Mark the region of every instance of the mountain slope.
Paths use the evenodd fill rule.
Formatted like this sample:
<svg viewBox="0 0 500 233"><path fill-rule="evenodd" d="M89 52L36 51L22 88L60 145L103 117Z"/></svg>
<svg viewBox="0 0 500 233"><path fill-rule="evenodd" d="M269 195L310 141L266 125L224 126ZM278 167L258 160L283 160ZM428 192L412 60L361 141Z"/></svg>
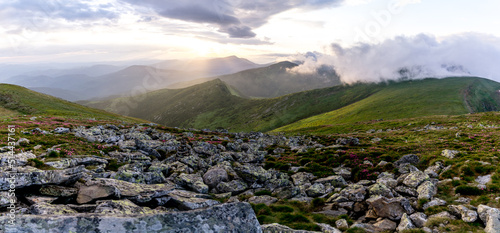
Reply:
<svg viewBox="0 0 500 233"><path fill-rule="evenodd" d="M0 116L10 116L22 114L31 115L45 115L69 117L90 118L110 120L119 120L132 122L145 121L122 116L96 109L90 108L43 94L32 91L23 87L7 84L0 84Z"/></svg>
<svg viewBox="0 0 500 233"><path fill-rule="evenodd" d="M369 97L346 107L302 120L298 122L276 129L275 131L301 131L334 124L340 124L381 119L397 119L436 115L456 115L476 112L495 111L500 109L500 99L497 90L500 89L500 83L485 79L468 77L454 77L452 78L415 80L391 84Z"/></svg>
<svg viewBox="0 0 500 233"><path fill-rule="evenodd" d="M268 98L276 97L298 92L321 88L329 87L341 84L340 78L332 68L324 67L311 74L302 74L290 72L288 70L298 65L291 62L286 61L264 67L246 70L237 73L215 77L211 79L220 79L226 83L239 90L245 96L251 97ZM168 88L183 88L208 81L210 78L204 78L182 83L174 84Z"/></svg>
<svg viewBox="0 0 500 233"><path fill-rule="evenodd" d="M223 82L217 79L209 82L182 89L164 89L138 96L102 101L89 102L85 105L121 114L140 118L170 126L202 128L216 128L220 127L230 129L234 131L243 130L253 130L266 131L301 119L345 106L367 97L378 89L378 84L360 84L349 86L340 86L297 93L276 98L266 99L246 99L234 95L235 90Z"/></svg>

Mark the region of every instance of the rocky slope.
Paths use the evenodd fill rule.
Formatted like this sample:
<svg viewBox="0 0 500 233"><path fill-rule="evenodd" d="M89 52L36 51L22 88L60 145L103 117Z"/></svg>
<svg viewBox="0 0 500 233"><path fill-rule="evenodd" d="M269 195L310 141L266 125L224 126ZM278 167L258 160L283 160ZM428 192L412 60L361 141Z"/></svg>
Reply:
<svg viewBox="0 0 500 233"><path fill-rule="evenodd" d="M454 180L443 178L453 165L437 160L431 163L414 154L400 154L393 162L389 157L359 158L355 151L372 150L366 140L348 136L325 139L302 136L289 137L259 133L229 133L225 131L205 131L170 129L152 124L130 125L107 124L85 126L61 127L43 129L27 127L22 129L16 148L37 148L30 151L15 150L14 163L8 159L9 147L3 147L0 178L1 206L0 229L6 232L47 232L50 228L54 232L207 232L302 232L310 231L331 232L400 232L420 230L427 232L441 232L444 226L473 223L483 227L486 232L498 232L500 228L500 210L484 205L471 205L471 199L463 197L450 202L437 197L438 191ZM61 153L59 144L43 150L36 143L52 138L72 138L74 144L94 143L100 151L93 155ZM298 156L305 160L307 153L330 156L335 162L330 166L314 165L313 161L301 160L302 165L286 164L287 159ZM443 150L440 157L450 159L461 156L459 151ZM11 199L15 201L16 218L13 226L9 226ZM486 176L479 180L480 185L490 182ZM445 127L433 126L433 130L443 130ZM270 224L275 216L279 223ZM396 128L386 132L402 132ZM430 209L437 213L428 215ZM427 131L431 126L418 130ZM348 158L338 165L343 157ZM10 198L13 191L16 198Z"/></svg>

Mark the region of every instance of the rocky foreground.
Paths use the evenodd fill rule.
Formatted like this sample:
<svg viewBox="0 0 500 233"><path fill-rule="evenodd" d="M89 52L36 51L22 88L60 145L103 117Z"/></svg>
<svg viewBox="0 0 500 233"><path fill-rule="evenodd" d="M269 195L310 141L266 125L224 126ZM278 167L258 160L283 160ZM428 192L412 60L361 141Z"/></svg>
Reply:
<svg viewBox="0 0 500 233"><path fill-rule="evenodd" d="M286 149L297 152L316 151L360 145L358 138L339 138L331 145L322 145L307 137L288 137L251 133L203 132L204 138L189 131L177 134L161 132L150 126L125 127L112 125L101 125L92 127L60 128L49 131L34 129L26 133L35 132L41 136L51 134L72 134L84 141L104 143L103 149L99 155L75 155L53 158L55 149L50 149L40 154L25 152L15 154L15 166L8 167L7 152L2 155L0 181L0 207L3 212L0 218L0 231L5 232L292 232L307 232L292 229L280 224L260 224L256 214L273 204L291 202L316 206L309 209L316 214L336 218L334 223L316 222L317 228L324 232L419 232L439 232L439 228L456 221L481 224L485 232L500 232L500 210L484 205L472 206L468 197L461 197L452 205L436 197L439 185L452 182L452 178L439 180L440 175L452 168L438 161L425 169L416 168L421 162L419 156L412 154L401 155L400 159L392 163L384 161L374 164L364 160L363 165L374 167L386 167L389 163L394 169L373 174L373 179L360 180L352 176L352 167L342 166L328 168L336 175L318 177L298 167L289 167L286 172L271 168L265 168L266 157L280 158ZM442 207L444 211L428 216L424 212L427 208ZM445 149L441 156L452 159L458 152ZM478 182L483 185L489 182L489 177L481 177ZM30 144L29 139L19 139L17 145ZM15 203L11 203L12 189L15 193ZM9 213L14 205L15 219Z"/></svg>

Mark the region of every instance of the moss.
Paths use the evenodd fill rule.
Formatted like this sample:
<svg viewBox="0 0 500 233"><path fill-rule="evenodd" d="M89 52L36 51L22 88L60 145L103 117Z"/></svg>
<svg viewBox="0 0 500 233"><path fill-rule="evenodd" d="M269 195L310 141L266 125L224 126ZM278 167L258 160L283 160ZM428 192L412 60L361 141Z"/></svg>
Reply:
<svg viewBox="0 0 500 233"><path fill-rule="evenodd" d="M463 195L481 195L483 192L484 191L476 187L472 186L464 185L463 185L456 187L455 192L455 193Z"/></svg>

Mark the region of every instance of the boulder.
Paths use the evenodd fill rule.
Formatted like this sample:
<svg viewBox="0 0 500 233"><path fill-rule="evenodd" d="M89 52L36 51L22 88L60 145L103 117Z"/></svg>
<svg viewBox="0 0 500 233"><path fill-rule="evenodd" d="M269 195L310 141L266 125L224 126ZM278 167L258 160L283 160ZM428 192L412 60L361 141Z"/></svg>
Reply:
<svg viewBox="0 0 500 233"><path fill-rule="evenodd" d="M55 205L44 202L40 202L31 206L29 210L30 210L31 214L38 215L60 215L74 214L78 213L74 210L64 205Z"/></svg>
<svg viewBox="0 0 500 233"><path fill-rule="evenodd" d="M340 175L341 176L345 179L347 180L351 178L351 169L347 167L336 167L338 168L334 168L333 170L336 175Z"/></svg>
<svg viewBox="0 0 500 233"><path fill-rule="evenodd" d="M411 214L415 211L411 206L409 201L405 198L401 197L393 198L389 198L379 196L370 198L366 201L370 208L375 212L377 216L390 219L391 220L400 220L403 214Z"/></svg>
<svg viewBox="0 0 500 233"><path fill-rule="evenodd" d="M357 184L352 184L350 185L349 185L340 192L340 195L346 198L351 201L360 202L364 200L365 198L366 193L366 189L364 186Z"/></svg>
<svg viewBox="0 0 500 233"><path fill-rule="evenodd" d="M29 194L27 195L24 196L24 197L28 202L28 203L32 205L35 204L42 203L46 203L50 204L59 198L55 197L53 197L41 196Z"/></svg>
<svg viewBox="0 0 500 233"><path fill-rule="evenodd" d="M263 204L270 205L277 202L278 200L277 198L266 195L262 195L264 196L254 196L248 199L249 204L250 203L257 204Z"/></svg>
<svg viewBox="0 0 500 233"><path fill-rule="evenodd" d="M46 186L42 186L39 190L40 194L57 197L68 197L76 195L78 193L78 189L73 187L68 187L53 185L44 185Z"/></svg>
<svg viewBox="0 0 500 233"><path fill-rule="evenodd" d="M418 199L424 199L431 200L432 197L437 194L437 188L435 184L433 182L429 181L426 181L424 182L418 186L417 190L418 194Z"/></svg>
<svg viewBox="0 0 500 233"><path fill-rule="evenodd" d="M268 180L271 179L272 175L262 167L260 166L255 166L247 164L243 164L245 165L235 166L234 168L238 175L246 181L250 183L256 183L254 182L263 183Z"/></svg>
<svg viewBox="0 0 500 233"><path fill-rule="evenodd" d="M348 223L346 219L340 219L335 222L337 228L344 231L348 229L349 227Z"/></svg>
<svg viewBox="0 0 500 233"><path fill-rule="evenodd" d="M471 210L466 207L462 205L449 205L448 208L450 211L450 213L456 216L461 218L464 222L474 222L477 220L478 216L477 212L473 210Z"/></svg>
<svg viewBox="0 0 500 233"><path fill-rule="evenodd" d="M430 177L428 175L421 171L413 171L415 172L410 172L408 176L403 180L403 184L404 184L409 187L414 188L416 188L425 181L431 180L430 179Z"/></svg>
<svg viewBox="0 0 500 233"><path fill-rule="evenodd" d="M397 226L397 224L393 221L387 219L383 219L383 220L377 222L373 224L374 226L378 228L382 231L389 231L391 232L395 230Z"/></svg>
<svg viewBox="0 0 500 233"><path fill-rule="evenodd" d="M0 153L0 166L8 166L9 164L9 160L15 160L15 165L18 166L25 166L27 163L28 159L33 159L37 158L36 155L30 152L22 152L24 153L19 153L12 156L11 157L9 153Z"/></svg>
<svg viewBox="0 0 500 233"><path fill-rule="evenodd" d="M417 155L413 154L408 154L403 156L398 160L399 161L394 162L394 166L397 167L398 167L403 164L410 164L415 165L419 163L420 161L419 157Z"/></svg>
<svg viewBox="0 0 500 233"><path fill-rule="evenodd" d="M265 224L261 226L262 228L262 232L267 233L281 232L285 233L317 233L317 232L301 230L295 230L287 226L282 225L277 223L273 223L271 224Z"/></svg>
<svg viewBox="0 0 500 233"><path fill-rule="evenodd" d="M447 204L447 202L441 199L437 198L432 198L434 199L430 199L432 200L428 202L423 205L423 208L424 210L430 207L435 206L443 206Z"/></svg>
<svg viewBox="0 0 500 233"><path fill-rule="evenodd" d="M29 167L19 167L15 168L11 171L5 172L0 172L0 191L7 190L13 187L15 189L19 189L36 185L43 185L54 184L58 185L65 184L71 184L75 182L83 176L84 166L78 166L78 167L62 170L40 170L35 168Z"/></svg>
<svg viewBox="0 0 500 233"><path fill-rule="evenodd" d="M460 151L452 150L451 150L446 149L441 152L441 156L443 156L449 159L454 159L456 155L460 153Z"/></svg>
<svg viewBox="0 0 500 233"><path fill-rule="evenodd" d="M98 158L88 157L84 157L86 158L77 158L63 159L58 161L52 162L46 162L45 164L49 165L56 168L61 169L69 168L74 167L81 165L87 166L92 165L104 165L108 164L108 161L104 159Z"/></svg>
<svg viewBox="0 0 500 233"><path fill-rule="evenodd" d="M231 180L233 181L226 182L222 182L218 184L216 188L219 193L223 193L230 192L233 194L231 195L236 195L240 193L245 191L248 187L248 185L244 182L240 180Z"/></svg>
<svg viewBox="0 0 500 233"><path fill-rule="evenodd" d="M121 180L133 183L148 184L156 184L165 183L166 179L162 172L149 172L135 171L125 170L121 170L111 177L114 179Z"/></svg>
<svg viewBox="0 0 500 233"><path fill-rule="evenodd" d="M324 185L321 183L316 183L310 186L310 187L306 189L306 194L310 197L318 197L323 195L326 194L326 190Z"/></svg>
<svg viewBox="0 0 500 233"><path fill-rule="evenodd" d="M183 190L174 190L167 195L170 197L170 201L172 201L174 206L179 209L184 210L191 210L209 207L216 205L221 203L217 201L210 199L210 196L206 195Z"/></svg>
<svg viewBox="0 0 500 233"><path fill-rule="evenodd" d="M95 208L94 213L100 214L115 215L129 215L148 214L152 214L156 212L146 207L140 207L133 203L129 200L125 199L126 200L111 200L97 201L97 205Z"/></svg>
<svg viewBox="0 0 500 233"><path fill-rule="evenodd" d="M368 188L369 193L371 197L376 196L383 196L389 198L393 198L394 196L390 189L384 185L379 183L376 183Z"/></svg>
<svg viewBox="0 0 500 233"><path fill-rule="evenodd" d="M300 172L293 174L291 177L295 186L299 186L303 185L307 183L310 183L315 177L313 174L304 172Z"/></svg>
<svg viewBox="0 0 500 233"><path fill-rule="evenodd" d="M404 230L409 230L417 227L413 224L411 220L405 212L401 218L400 224L398 225L397 230L399 232L406 231Z"/></svg>
<svg viewBox="0 0 500 233"><path fill-rule="evenodd" d="M207 194L209 189L209 187L203 182L203 178L200 175L196 174L188 174L182 173L177 177L175 178L175 182L180 185L186 187L190 190L200 193Z"/></svg>
<svg viewBox="0 0 500 233"><path fill-rule="evenodd" d="M342 233L342 231L340 231L340 230L333 227L327 224L323 223L316 223L316 225L317 225L321 228L321 232L324 233Z"/></svg>
<svg viewBox="0 0 500 233"><path fill-rule="evenodd" d="M414 224L416 227L420 228L424 227L424 226L427 221L427 215L421 212L417 212L409 216L411 220Z"/></svg>
<svg viewBox="0 0 500 233"><path fill-rule="evenodd" d="M478 211L479 217L483 222L486 226L484 230L487 233L495 233L500 232L500 210L496 208L494 208L484 205L479 205L478 207Z"/></svg>
<svg viewBox="0 0 500 233"><path fill-rule="evenodd" d="M55 129L54 128L54 133L61 134L69 133L70 131L70 129L68 128L63 127L59 127Z"/></svg>
<svg viewBox="0 0 500 233"><path fill-rule="evenodd" d="M212 188L216 187L219 183L229 181L228 173L227 172L224 168L220 167L212 167L203 175L203 179L204 183L208 185L211 189Z"/></svg>
<svg viewBox="0 0 500 233"><path fill-rule="evenodd" d="M190 232L194 233L213 232L234 232L240 229L245 229L245 232L252 233L258 233L262 232L261 227L251 206L248 203L241 202L237 203L229 203L192 211L162 213L147 215L127 216L86 214L66 215L20 215L16 216L16 224L12 227L8 225L9 216L0 216L0 231L7 232L47 232L56 233L79 232L119 232L123 233L146 232Z"/></svg>
<svg viewBox="0 0 500 233"><path fill-rule="evenodd" d="M338 175L335 175L315 180L314 183L324 183L322 184L328 183L335 187L343 187L347 185L347 183L343 177Z"/></svg>

